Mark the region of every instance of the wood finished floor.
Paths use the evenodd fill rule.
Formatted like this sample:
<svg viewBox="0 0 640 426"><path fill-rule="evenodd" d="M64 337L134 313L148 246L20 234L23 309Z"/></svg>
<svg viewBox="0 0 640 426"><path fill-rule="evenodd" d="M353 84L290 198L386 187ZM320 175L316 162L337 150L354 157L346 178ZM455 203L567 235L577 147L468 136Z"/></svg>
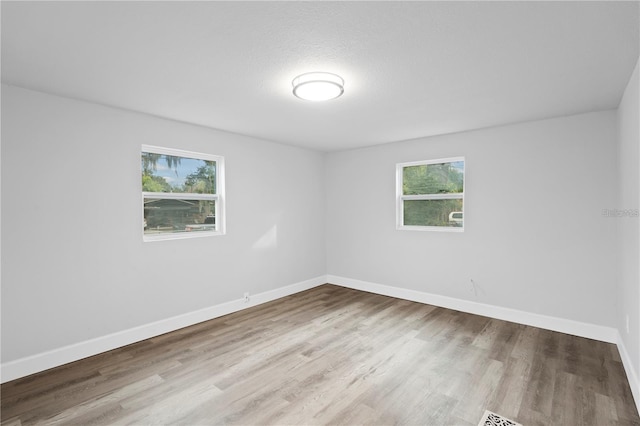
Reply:
<svg viewBox="0 0 640 426"><path fill-rule="evenodd" d="M175 424L192 425L225 424L362 424L477 425L486 408L525 425L640 425L640 419L615 345L331 285L325 285L294 295L5 384L1 386L1 425L62 424Z"/></svg>

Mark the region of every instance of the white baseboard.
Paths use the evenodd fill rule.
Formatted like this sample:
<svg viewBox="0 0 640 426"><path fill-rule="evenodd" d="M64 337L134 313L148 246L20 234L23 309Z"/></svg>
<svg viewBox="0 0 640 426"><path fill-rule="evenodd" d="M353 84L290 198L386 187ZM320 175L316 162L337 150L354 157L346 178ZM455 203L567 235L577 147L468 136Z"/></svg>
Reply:
<svg viewBox="0 0 640 426"><path fill-rule="evenodd" d="M619 331L615 328L580 322L572 320L548 316L475 302L385 285L331 275L327 275L326 279L328 283L363 291L423 303L474 314L536 327L615 344L617 345L638 412L640 412L640 381L634 368Z"/></svg>
<svg viewBox="0 0 640 426"><path fill-rule="evenodd" d="M517 323L531 326L611 343L618 343L618 331L614 328L608 327L555 317L543 315L465 300L423 292L336 276L327 275L327 282L345 287L432 305Z"/></svg>
<svg viewBox="0 0 640 426"><path fill-rule="evenodd" d="M637 372L636 372L621 335L618 331L617 335L618 335L617 345L622 361L629 383L634 399L638 411L640 414L640 382L638 378Z"/></svg>
<svg viewBox="0 0 640 426"><path fill-rule="evenodd" d="M619 352L638 412L640 412L640 380L637 372L628 353L621 335L617 329L583 322L537 314L475 302L385 285L331 275L327 275L326 279L328 283L354 289L418 302L517 323L592 339L616 344Z"/></svg>
<svg viewBox="0 0 640 426"><path fill-rule="evenodd" d="M320 276L315 278L261 293L252 295L249 302L245 302L241 299L235 300L199 310L125 330L20 359L0 364L0 384L19 378L91 356L189 326L248 308L309 289L326 283L326 276Z"/></svg>
<svg viewBox="0 0 640 426"><path fill-rule="evenodd" d="M19 378L153 337L287 296L327 283L388 296L414 301L518 323L617 344L637 406L640 412L640 383L620 335L616 329L554 317L547 316L417 291L330 275L318 277L251 296L250 302L246 303L241 299L228 302L93 339L9 362L0 364L0 384Z"/></svg>

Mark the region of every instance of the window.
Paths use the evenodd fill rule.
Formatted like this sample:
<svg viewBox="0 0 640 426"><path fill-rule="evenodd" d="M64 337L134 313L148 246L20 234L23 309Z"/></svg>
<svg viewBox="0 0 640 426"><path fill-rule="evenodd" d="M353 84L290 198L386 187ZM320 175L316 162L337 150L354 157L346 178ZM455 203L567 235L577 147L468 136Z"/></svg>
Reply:
<svg viewBox="0 0 640 426"><path fill-rule="evenodd" d="M397 164L397 228L404 230L433 230L464 231L464 211L463 207L464 189L465 161L463 157L452 158Z"/></svg>
<svg viewBox="0 0 640 426"><path fill-rule="evenodd" d="M143 145L141 155L142 196L143 212L143 240L148 241L216 235L224 234L224 158L219 156L189 152L180 150Z"/></svg>

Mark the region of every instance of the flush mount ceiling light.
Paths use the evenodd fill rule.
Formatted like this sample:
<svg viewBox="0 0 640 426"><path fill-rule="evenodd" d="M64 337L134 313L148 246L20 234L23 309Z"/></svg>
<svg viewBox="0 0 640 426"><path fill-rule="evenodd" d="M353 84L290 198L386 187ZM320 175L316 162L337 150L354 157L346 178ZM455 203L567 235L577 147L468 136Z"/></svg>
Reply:
<svg viewBox="0 0 640 426"><path fill-rule="evenodd" d="M331 73L323 72L310 72L298 76L292 81L293 89L293 94L298 98L311 101L323 101L337 98L343 94L344 90L344 80L339 76Z"/></svg>

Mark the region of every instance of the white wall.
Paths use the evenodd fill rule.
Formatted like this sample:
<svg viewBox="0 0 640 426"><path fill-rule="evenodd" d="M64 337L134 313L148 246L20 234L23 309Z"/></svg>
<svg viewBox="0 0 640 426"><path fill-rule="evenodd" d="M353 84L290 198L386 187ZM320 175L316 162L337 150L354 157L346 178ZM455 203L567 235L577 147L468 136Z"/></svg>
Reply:
<svg viewBox="0 0 640 426"><path fill-rule="evenodd" d="M638 207L638 72L637 67L618 114L608 111L415 140L326 155L246 137L2 85L2 363L6 363L240 298L245 291L255 294L329 274L379 284L624 330L624 312L630 312L632 331L640 329L637 268L638 240L637 222L602 217L603 208ZM211 238L142 243L140 214L139 151L141 143L225 155L227 172L227 235ZM395 163L447 157L466 156L465 233L396 231L395 226ZM639 362L638 333L622 336L636 366ZM615 140L619 130L621 138L618 160ZM615 279L622 283L616 301ZM636 228L628 234L620 223ZM635 191L636 200L623 198ZM620 256L629 247L629 257Z"/></svg>
<svg viewBox="0 0 640 426"><path fill-rule="evenodd" d="M324 239L324 154L209 129L11 87L2 88L2 362L8 362L240 298L245 290L254 295L326 274ZM142 243L140 176L140 144L165 146L225 156L227 191L227 235L217 237Z"/></svg>
<svg viewBox="0 0 640 426"><path fill-rule="evenodd" d="M616 219L618 230L618 257L619 307L617 311L617 327L630 360L630 365L626 365L631 384L635 383L635 394L636 402L640 408L640 383L637 378L640 370L640 218L624 216ZM622 210L640 208L640 113L639 102L640 82L638 65L637 63L618 110L619 154L619 199L615 207ZM627 315L629 319L629 332L626 328Z"/></svg>
<svg viewBox="0 0 640 426"><path fill-rule="evenodd" d="M608 327L615 327L616 232L615 221L602 217L602 209L616 205L616 111L607 111L389 144L363 149L327 154L327 271L328 275L427 293ZM466 156L465 229L463 233L401 231L395 230L395 164L401 162L444 158ZM470 279L477 284L477 297L472 289Z"/></svg>

